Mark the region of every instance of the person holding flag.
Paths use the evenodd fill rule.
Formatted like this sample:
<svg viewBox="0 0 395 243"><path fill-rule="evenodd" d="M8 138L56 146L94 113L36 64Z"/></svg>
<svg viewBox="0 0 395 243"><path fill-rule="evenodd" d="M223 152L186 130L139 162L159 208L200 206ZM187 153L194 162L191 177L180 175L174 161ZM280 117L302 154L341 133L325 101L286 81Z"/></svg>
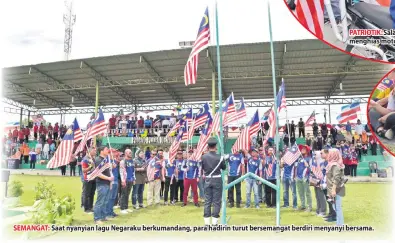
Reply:
<svg viewBox="0 0 395 243"><path fill-rule="evenodd" d="M133 185L132 198L132 204L134 209L144 208L143 201L143 197L144 187L147 180L147 165L148 165L145 159L145 154L143 150L139 148L138 148L135 154L134 164L135 172L135 184Z"/></svg>
<svg viewBox="0 0 395 243"><path fill-rule="evenodd" d="M247 166L246 164L247 169L246 173L251 172L255 174L260 177L261 177L262 174L263 160L259 157L258 150L253 148L250 155L245 149L244 153L246 156L248 160L247 161ZM259 209L260 208L259 204L258 185L262 183L253 178L248 178L244 181L246 181L246 203L245 208L249 208L250 207L251 195L251 191L253 191L254 195L255 208Z"/></svg>
<svg viewBox="0 0 395 243"><path fill-rule="evenodd" d="M91 173L94 169L95 168L95 164L93 160L93 158L95 158L97 152L95 147L91 147L87 152L87 153L81 162L81 164L83 175L83 204L85 213L92 214L93 212L93 205L96 188L96 181L94 180L88 180L87 178L87 174Z"/></svg>
<svg viewBox="0 0 395 243"><path fill-rule="evenodd" d="M322 189L321 188L321 184L323 180L323 177L322 168L325 164L325 161L322 161L321 156L322 151L314 151L312 155L311 171L311 175L310 184L313 184L314 188L315 196L317 205L316 210L316 215L320 217L322 217L326 215L326 200L325 195Z"/></svg>
<svg viewBox="0 0 395 243"><path fill-rule="evenodd" d="M131 190L131 189L135 183L135 177L136 179L135 173L134 162L132 156L132 152L130 149L126 149L125 152L125 157L120 163L120 167L121 187L120 208L122 214L126 214L134 211L128 208L128 201Z"/></svg>
<svg viewBox="0 0 395 243"><path fill-rule="evenodd" d="M163 156L161 157L157 156L157 152L155 149L152 153L147 169L148 184L147 205L150 206L153 204L153 200L155 200L155 204L159 206L160 200L160 195L161 181L164 181L164 176L162 173L163 164L164 160Z"/></svg>
<svg viewBox="0 0 395 243"><path fill-rule="evenodd" d="M176 160L175 158L174 162L176 166L175 175L176 180L175 195L175 202L178 202L178 198L179 200L179 201L183 202L184 186L184 175L183 164L184 166L183 152L182 150L178 150L176 156ZM180 191L180 194L177 193Z"/></svg>
<svg viewBox="0 0 395 243"><path fill-rule="evenodd" d="M200 176L200 170L199 163L196 161L191 159L187 159L187 161L183 166L184 171L185 169L184 188L183 202L182 207L183 207L187 205L188 197L188 193L191 186L192 189L194 205L197 207L200 207L198 200L197 184ZM188 151L189 155L189 157L193 155L193 150L189 150L191 151Z"/></svg>
<svg viewBox="0 0 395 243"><path fill-rule="evenodd" d="M228 179L228 184L238 179L243 173L244 175L244 157L240 151L236 151L236 152L230 155L228 161L229 166ZM234 207L234 188L236 188L236 207L240 209L241 199L241 181L230 188L228 189L228 193L229 207L232 208Z"/></svg>
<svg viewBox="0 0 395 243"><path fill-rule="evenodd" d="M162 174L165 175L165 181L164 200L164 204L168 206L168 202L169 190L170 188L170 203L171 205L175 205L175 194L176 182L175 173L176 167L176 163L177 162L166 159L165 158L164 163L162 170Z"/></svg>
<svg viewBox="0 0 395 243"><path fill-rule="evenodd" d="M275 185L276 185L276 173L279 173L276 171L277 165L276 167L277 162L275 158L274 151L273 147L269 147L267 155L264 157L265 161L265 165L264 163L265 169L265 179L271 183ZM265 192L265 200L267 208L274 208L276 204L276 190L267 185L266 184L264 188Z"/></svg>
<svg viewBox="0 0 395 243"><path fill-rule="evenodd" d="M107 205L107 217L112 218L119 216L113 210L118 191L118 183L120 171L119 170L120 157L121 153L117 151L113 150L111 157L112 170L112 174L114 178L112 185L110 189L110 196L109 201Z"/></svg>
<svg viewBox="0 0 395 243"><path fill-rule="evenodd" d="M298 145L299 151L300 151L302 156L301 156L295 164L296 170L296 185L301 202L301 206L300 210L306 210L307 212L311 212L312 208L312 200L311 193L309 185L309 170L311 162L310 151L309 147L304 145ZM306 199L307 201L307 210L306 207Z"/></svg>
<svg viewBox="0 0 395 243"><path fill-rule="evenodd" d="M297 194L296 190L295 173L295 163L301 155L299 150L296 145L289 149L291 150L286 151L280 162L280 168L283 168L283 178L282 176L283 190L284 190L283 195L284 205L281 207L288 208L289 206L289 188L291 188L293 199L293 209L297 211Z"/></svg>
<svg viewBox="0 0 395 243"><path fill-rule="evenodd" d="M110 193L110 185L114 178L111 174L108 158L109 150L107 147L100 147L96 150L100 153L99 154L95 161L95 170L91 174L97 175L93 178L91 177L90 179L96 179L97 199L94 208L94 219L95 223L99 225L105 223L103 222L110 219L106 217L107 213L107 209L106 206L109 201Z"/></svg>

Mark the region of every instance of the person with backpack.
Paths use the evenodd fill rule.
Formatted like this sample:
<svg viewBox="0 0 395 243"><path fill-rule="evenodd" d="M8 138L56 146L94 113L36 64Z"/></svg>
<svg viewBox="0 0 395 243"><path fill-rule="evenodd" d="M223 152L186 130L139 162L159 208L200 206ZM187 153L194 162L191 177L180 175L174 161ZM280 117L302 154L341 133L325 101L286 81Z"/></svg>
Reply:
<svg viewBox="0 0 395 243"><path fill-rule="evenodd" d="M342 208L342 200L345 195L345 182L346 182L344 174L344 166L342 157L340 153L337 149L330 149L327 157L328 163L326 169L327 175L326 173L327 185L327 192L329 200L333 201L336 214L336 226L340 226L344 225L344 218Z"/></svg>

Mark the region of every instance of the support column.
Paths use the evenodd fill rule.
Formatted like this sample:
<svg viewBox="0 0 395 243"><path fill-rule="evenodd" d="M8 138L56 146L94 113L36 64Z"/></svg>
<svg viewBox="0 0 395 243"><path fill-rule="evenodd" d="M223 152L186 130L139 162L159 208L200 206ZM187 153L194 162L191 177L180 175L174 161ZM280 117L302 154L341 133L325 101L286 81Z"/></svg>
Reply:
<svg viewBox="0 0 395 243"><path fill-rule="evenodd" d="M28 120L28 125L29 127L30 119L30 110L28 110L28 117L27 122Z"/></svg>
<svg viewBox="0 0 395 243"><path fill-rule="evenodd" d="M331 106L329 103L328 106L329 110L328 108L329 112L329 123L332 124L331 119Z"/></svg>
<svg viewBox="0 0 395 243"><path fill-rule="evenodd" d="M20 108L20 128L22 128L23 112L23 108Z"/></svg>
<svg viewBox="0 0 395 243"><path fill-rule="evenodd" d="M63 119L63 114L60 114L60 122L59 126L60 126L64 123L62 123Z"/></svg>
<svg viewBox="0 0 395 243"><path fill-rule="evenodd" d="M96 96L95 111L95 117L97 117L98 113L99 96L99 81L97 81L96 84ZM93 142L93 144L96 148L96 136L92 138Z"/></svg>

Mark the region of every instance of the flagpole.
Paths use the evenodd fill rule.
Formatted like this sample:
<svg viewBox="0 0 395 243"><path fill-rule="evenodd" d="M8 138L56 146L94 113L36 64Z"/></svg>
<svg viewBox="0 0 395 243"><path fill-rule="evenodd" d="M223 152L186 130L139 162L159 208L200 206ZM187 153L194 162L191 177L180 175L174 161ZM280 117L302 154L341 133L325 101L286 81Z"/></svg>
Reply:
<svg viewBox="0 0 395 243"><path fill-rule="evenodd" d="M276 188L277 186L276 195L276 225L279 226L280 224L280 187L279 182L280 184L279 161L279 137L278 130L279 124L278 113L278 109L276 100L276 92L277 94L276 85L275 67L274 54L274 49L272 31L271 15L270 8L270 0L267 1L268 21L269 25L270 47L271 56L272 72L272 80L274 99L274 111L276 119L276 132L275 136L276 154L276 161L277 159L276 168Z"/></svg>
<svg viewBox="0 0 395 243"><path fill-rule="evenodd" d="M99 96L99 81L97 81L96 84L96 93L95 108L95 116L97 119L98 112ZM92 141L95 148L96 146L96 136L95 136L91 139L94 141Z"/></svg>
<svg viewBox="0 0 395 243"><path fill-rule="evenodd" d="M286 116L286 125L288 133L287 132L288 138L288 142L290 145L290 126L288 118L288 111L287 113L288 109L288 107L287 105L285 110ZM284 82L284 80L282 77L282 82Z"/></svg>

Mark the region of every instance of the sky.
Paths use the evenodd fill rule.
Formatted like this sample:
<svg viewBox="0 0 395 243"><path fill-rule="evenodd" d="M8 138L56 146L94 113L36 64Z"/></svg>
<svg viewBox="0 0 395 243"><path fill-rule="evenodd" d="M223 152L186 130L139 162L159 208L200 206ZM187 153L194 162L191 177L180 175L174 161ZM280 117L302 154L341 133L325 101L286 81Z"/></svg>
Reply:
<svg viewBox="0 0 395 243"><path fill-rule="evenodd" d="M76 22L73 29L73 38L71 59L84 58L170 49L177 49L179 41L189 41L195 39L198 27L206 6L209 6L210 19L214 19L215 0L149 0L141 1L119 0L73 0L73 9L76 16ZM63 49L64 31L63 14L67 11L63 0L14 0L12 1L1 1L2 9L6 9L0 17L3 23L8 23L3 26L1 42L2 52L1 66L5 67L59 61L64 59ZM267 1L257 0L218 0L219 34L220 44L228 44L262 42L269 41L269 34L267 8ZM310 39L314 37L298 23L289 11L282 0L271 0L271 9L273 36L274 41L301 39ZM288 117L302 117L306 120L314 109L322 115L317 115L317 121L324 121L323 114L325 106L309 106L308 110L303 107L289 107L288 112ZM19 121L19 115L6 114L5 122ZM87 124L91 114L78 115L81 124ZM332 121L334 121L340 110L340 106L332 106ZM46 120L53 123L60 121L60 116L45 116ZM75 115L66 115L65 121L68 125L74 120ZM366 106L362 105L361 120L366 121L365 114ZM150 115L163 114L168 114L172 111L150 113ZM248 108L248 116L252 115L256 109ZM260 108L261 115L268 108ZM105 114L107 120L111 114Z"/></svg>

